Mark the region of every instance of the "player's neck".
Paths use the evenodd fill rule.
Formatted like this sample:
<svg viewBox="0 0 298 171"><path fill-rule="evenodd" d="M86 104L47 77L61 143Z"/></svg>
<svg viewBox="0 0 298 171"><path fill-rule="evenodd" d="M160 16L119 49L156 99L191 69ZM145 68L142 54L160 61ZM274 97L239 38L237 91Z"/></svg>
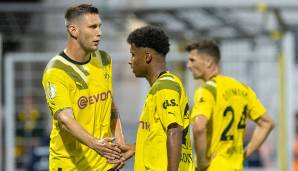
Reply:
<svg viewBox="0 0 298 171"><path fill-rule="evenodd" d="M220 68L217 66L215 66L211 68L210 72L207 73L204 79L206 81L210 80L214 77L215 77L220 74Z"/></svg>
<svg viewBox="0 0 298 171"><path fill-rule="evenodd" d="M87 52L83 49L76 43L72 42L71 41L70 43L71 39L68 43L67 47L65 48L64 53L72 59L72 60L83 63L89 60L90 56L90 53L92 52Z"/></svg>
<svg viewBox="0 0 298 171"><path fill-rule="evenodd" d="M147 81L149 82L150 86L152 86L159 76L160 74L161 73L165 71L166 71L166 69L165 64L155 64L157 65L153 65L152 68L153 69L150 69L146 77Z"/></svg>

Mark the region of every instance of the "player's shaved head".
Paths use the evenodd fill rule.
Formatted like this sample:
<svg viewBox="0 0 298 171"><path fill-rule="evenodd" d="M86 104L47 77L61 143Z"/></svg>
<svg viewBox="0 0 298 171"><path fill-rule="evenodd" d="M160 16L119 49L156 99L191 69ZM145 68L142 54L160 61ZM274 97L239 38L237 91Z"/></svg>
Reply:
<svg viewBox="0 0 298 171"><path fill-rule="evenodd" d="M86 14L99 14L98 9L95 7L89 4L82 4L77 6L71 7L66 11L65 16L65 22L67 26L72 22L75 20L79 19L82 16Z"/></svg>

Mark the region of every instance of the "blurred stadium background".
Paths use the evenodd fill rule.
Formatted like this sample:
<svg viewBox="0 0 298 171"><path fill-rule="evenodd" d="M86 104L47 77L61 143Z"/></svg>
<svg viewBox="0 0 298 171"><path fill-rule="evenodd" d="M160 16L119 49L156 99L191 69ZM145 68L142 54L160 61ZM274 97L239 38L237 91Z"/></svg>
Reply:
<svg viewBox="0 0 298 171"><path fill-rule="evenodd" d="M41 84L41 78L43 70L48 60L63 49L66 44L66 34L63 17L66 9L79 3L91 3L100 9L103 22L103 37L99 47L111 54L113 58L114 95L121 114L126 138L128 143L134 143L137 129L139 116L146 93L149 87L145 80L134 78L129 69L128 62L130 55L126 40L128 33L137 27L148 24L160 26L167 32L171 40L171 51L167 57L169 69L180 76L184 83L191 103L193 91L200 83L193 81L190 72L186 70L187 53L182 52L186 44L197 39L208 38L215 38L220 44L223 58L222 69L225 74L232 76L250 85L256 92L268 111L275 120L276 128L259 151L244 163L246 171L278 171L295 170L295 165L298 161L295 157L298 153L296 132L296 114L298 110L297 72L298 56L298 0L266 0L262 1L254 0L246 1L228 0L224 1L216 0L185 0L181 1L159 0L108 0L78 1L70 0L66 1L54 0L0 0L0 81L1 85L0 92L1 97L0 110L0 170L7 171L41 171L48 170L48 146L51 121L50 114L46 104ZM250 138L254 124L248 123L246 142ZM128 171L133 170L133 159L121 170Z"/></svg>

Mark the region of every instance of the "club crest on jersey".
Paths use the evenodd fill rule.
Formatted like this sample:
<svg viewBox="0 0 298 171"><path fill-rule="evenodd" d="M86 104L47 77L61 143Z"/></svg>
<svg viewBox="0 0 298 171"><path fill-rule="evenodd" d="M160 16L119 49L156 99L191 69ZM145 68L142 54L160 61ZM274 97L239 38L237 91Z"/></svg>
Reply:
<svg viewBox="0 0 298 171"><path fill-rule="evenodd" d="M48 98L49 99L53 99L56 95L56 89L54 85L50 82L47 82L46 89L46 94Z"/></svg>
<svg viewBox="0 0 298 171"><path fill-rule="evenodd" d="M104 74L105 79L109 79L110 77L110 76L106 71Z"/></svg>
<svg viewBox="0 0 298 171"><path fill-rule="evenodd" d="M200 103L206 102L205 101L202 96L199 100L199 104Z"/></svg>

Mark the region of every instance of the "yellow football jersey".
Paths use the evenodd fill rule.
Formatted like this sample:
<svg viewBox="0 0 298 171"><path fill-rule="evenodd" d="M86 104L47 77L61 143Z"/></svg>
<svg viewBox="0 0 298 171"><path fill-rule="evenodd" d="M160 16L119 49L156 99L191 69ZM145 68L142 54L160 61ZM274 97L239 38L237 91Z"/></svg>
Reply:
<svg viewBox="0 0 298 171"><path fill-rule="evenodd" d="M96 51L91 54L90 60L84 63L79 63L71 59L63 52L51 59L48 64L44 72L42 81L48 105L53 116L58 111L68 108L72 109L76 120L84 129L92 135L97 138L111 137L110 123L112 98L112 64L111 57L103 51ZM58 122L52 115L52 121L53 125L50 137L50 150L49 169L50 171L65 170L107 170L113 167L112 165L107 163L106 159L93 150L82 144L79 141L66 131L59 128Z"/></svg>
<svg viewBox="0 0 298 171"><path fill-rule="evenodd" d="M170 124L176 123L183 127L183 129L181 160L179 166L179 170L187 171L194 170L192 155L192 145L190 140L189 115L188 100L185 94L183 86L180 80L174 75L168 72L165 72L155 81L147 95L142 114L141 114L140 118L136 144L135 165L135 171L167 171L167 148L166 144L167 140L167 129Z"/></svg>
<svg viewBox="0 0 298 171"><path fill-rule="evenodd" d="M243 137L247 118L255 120L265 113L265 109L256 96L252 89L236 80L226 76L220 75L215 77L204 85L196 90L194 100L194 105L191 114L191 120L193 121L196 116L203 115L209 119L207 126L207 138L208 142L207 146L207 156L215 155L208 170L242 170L243 154Z"/></svg>

